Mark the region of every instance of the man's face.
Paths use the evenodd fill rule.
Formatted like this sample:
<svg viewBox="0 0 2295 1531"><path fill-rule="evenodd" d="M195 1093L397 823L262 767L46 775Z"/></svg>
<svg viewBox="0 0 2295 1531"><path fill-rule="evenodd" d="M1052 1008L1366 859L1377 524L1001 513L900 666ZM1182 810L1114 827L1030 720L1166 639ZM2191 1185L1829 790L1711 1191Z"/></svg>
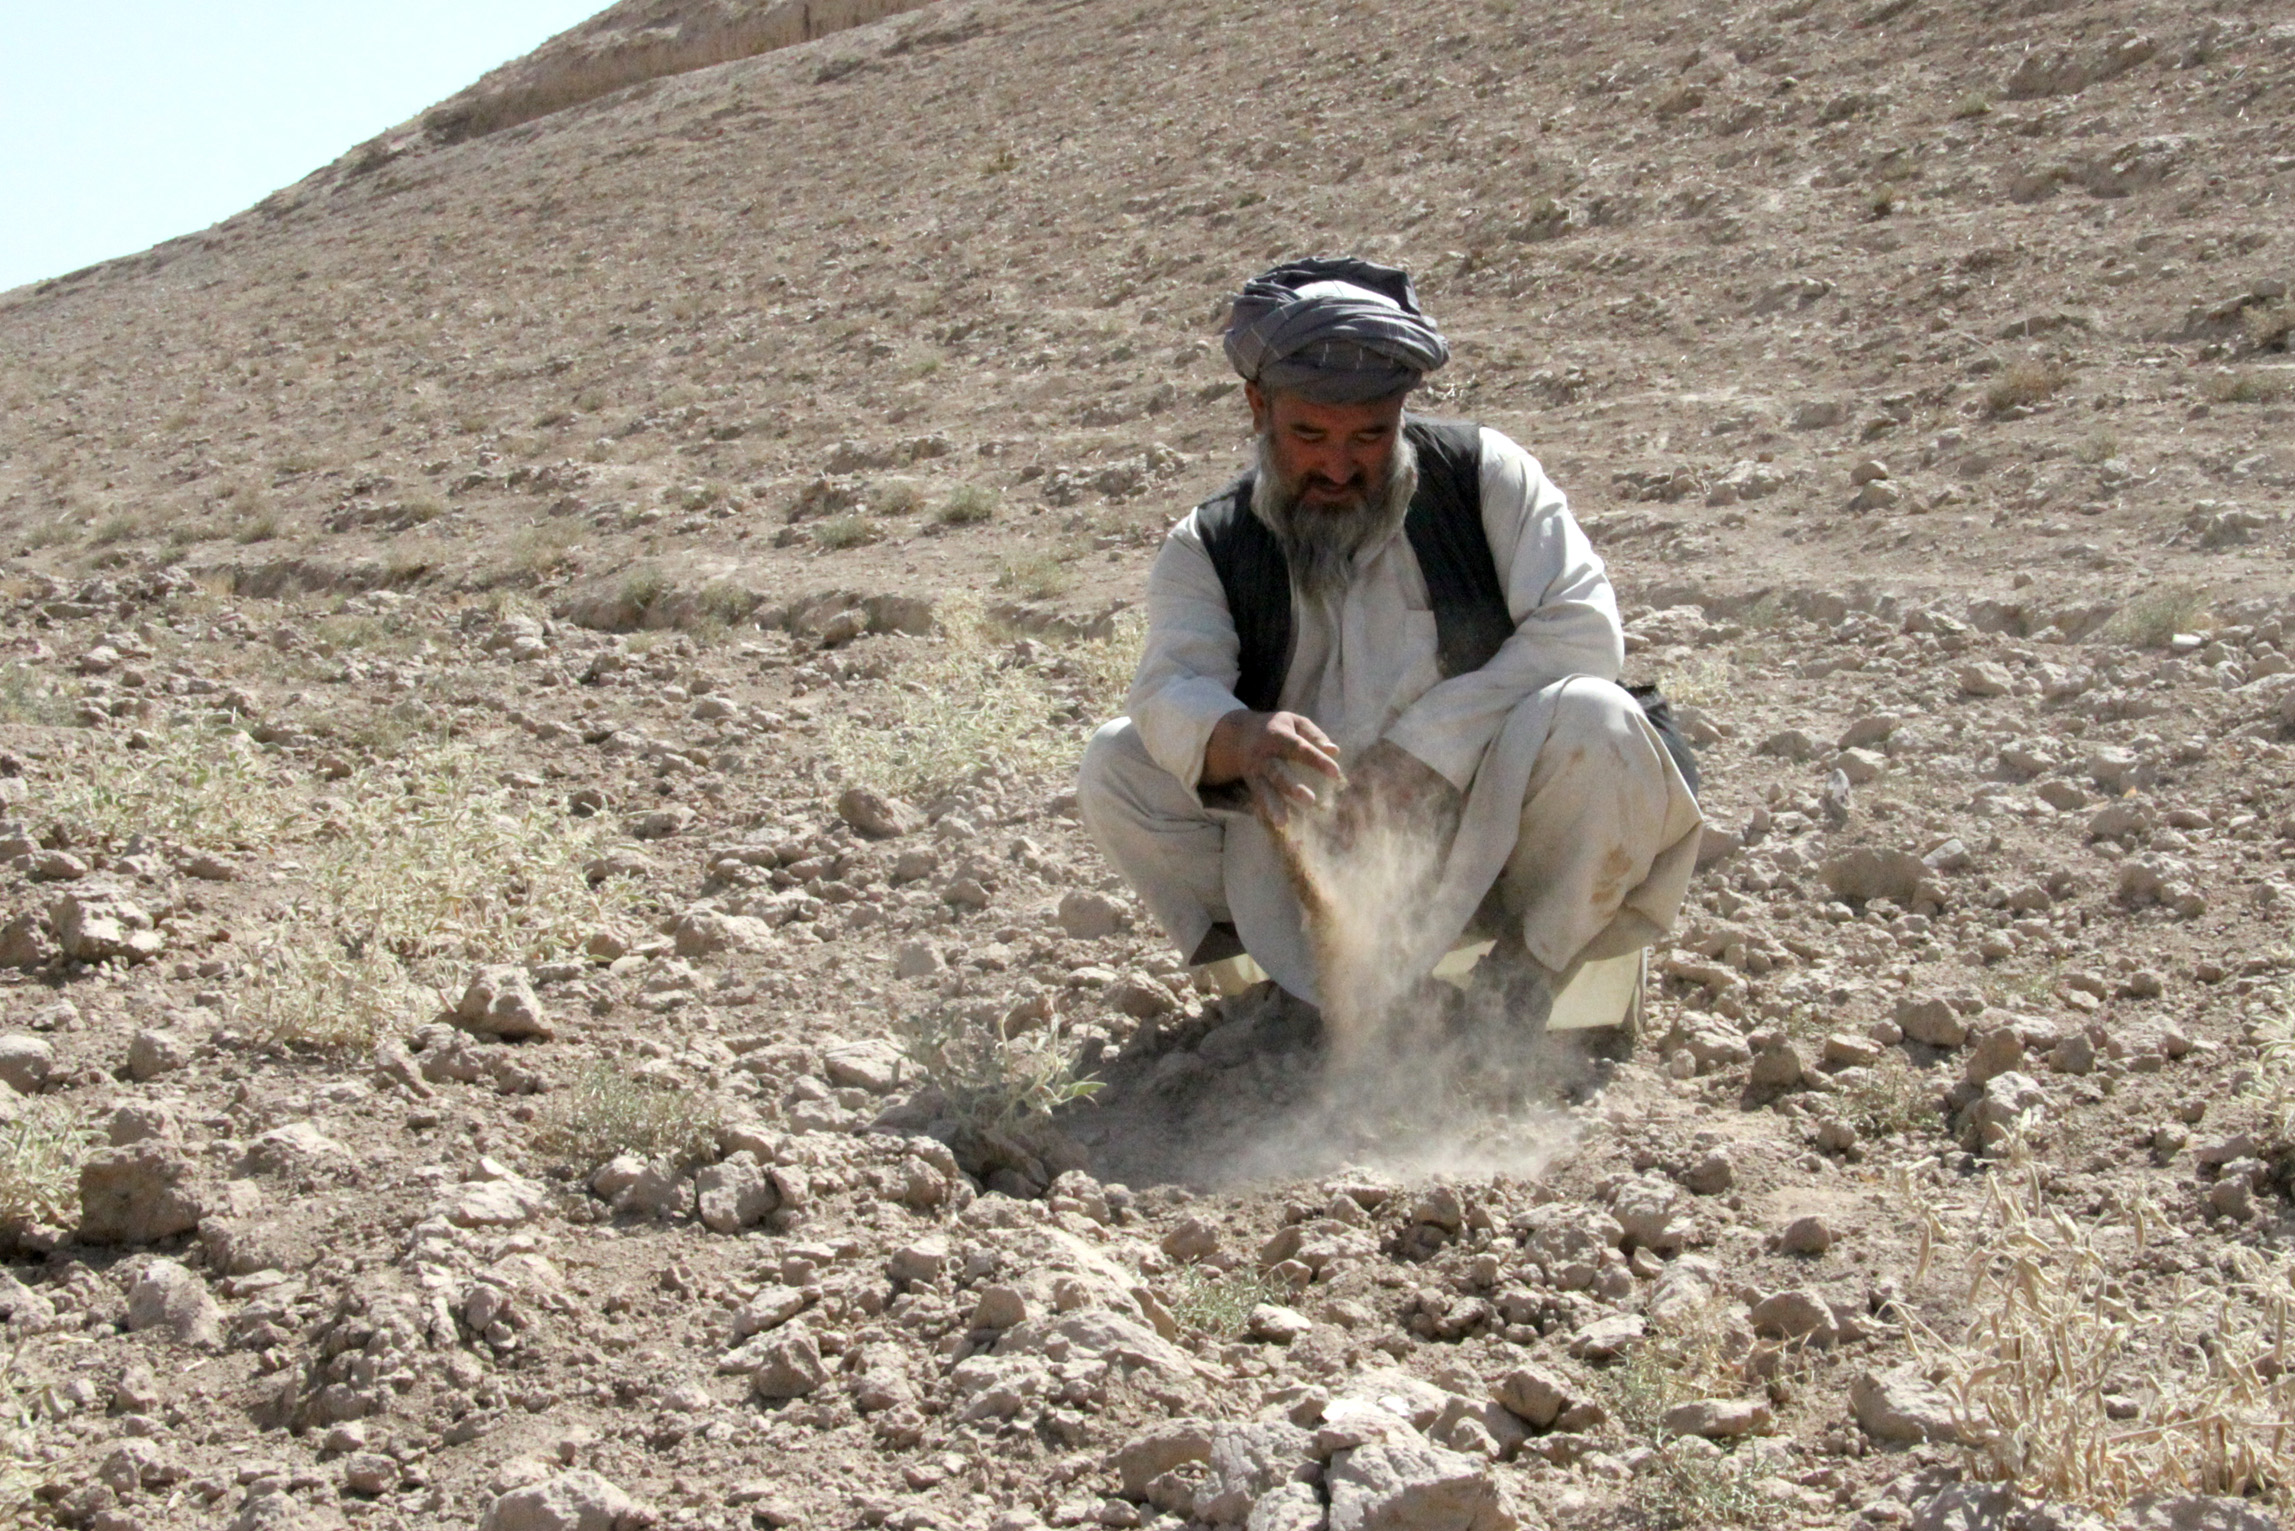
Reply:
<svg viewBox="0 0 2295 1531"><path fill-rule="evenodd" d="M1269 443L1280 480L1295 493L1298 506L1312 510L1340 510L1361 507L1386 484L1404 407L1404 396L1353 404L1319 404L1289 393L1268 393L1256 383L1245 384L1256 432Z"/></svg>

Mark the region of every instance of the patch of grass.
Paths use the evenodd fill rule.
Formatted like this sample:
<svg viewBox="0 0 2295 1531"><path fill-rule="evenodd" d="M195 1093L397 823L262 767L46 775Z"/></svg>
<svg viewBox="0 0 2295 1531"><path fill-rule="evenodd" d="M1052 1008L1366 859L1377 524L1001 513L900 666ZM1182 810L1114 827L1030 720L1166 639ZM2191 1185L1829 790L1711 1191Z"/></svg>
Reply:
<svg viewBox="0 0 2295 1531"><path fill-rule="evenodd" d="M994 515L998 502L997 494L985 485L963 485L952 492L943 503L935 518L941 525L961 526L985 523Z"/></svg>
<svg viewBox="0 0 2295 1531"><path fill-rule="evenodd" d="M0 723L56 727L68 725L73 719L74 709L70 698L60 693L33 668L18 662L0 670Z"/></svg>
<svg viewBox="0 0 2295 1531"><path fill-rule="evenodd" d="M2105 623L2099 634L2107 640L2140 648L2164 648L2176 634L2199 631L2214 624L2207 592L2188 586L2168 586L2133 600Z"/></svg>
<svg viewBox="0 0 2295 1531"><path fill-rule="evenodd" d="M1984 93L1972 91L1962 96L1954 105L1951 114L1952 120L1970 120L1988 115L1991 110L1990 101Z"/></svg>
<svg viewBox="0 0 2295 1531"><path fill-rule="evenodd" d="M2118 456L2120 444L2117 434L2107 429L2100 428L2087 434L2075 449L2075 455L2080 461L2093 465L2104 463Z"/></svg>
<svg viewBox="0 0 2295 1531"><path fill-rule="evenodd" d="M144 529L141 519L133 514L122 512L106 516L96 527L90 537L90 546L107 547L140 535Z"/></svg>
<svg viewBox="0 0 2295 1531"><path fill-rule="evenodd" d="M561 521L548 521L522 528L513 538L510 547L510 557L514 567L532 578L543 579L576 562L573 550L579 545L581 533L578 525Z"/></svg>
<svg viewBox="0 0 2295 1531"><path fill-rule="evenodd" d="M234 521L231 532L232 539L239 544L248 545L275 539L281 534L283 524L277 512L266 509L256 509L243 514Z"/></svg>
<svg viewBox="0 0 2295 1531"><path fill-rule="evenodd" d="M1115 711L1137 663L1143 629L1136 620L1122 623L1111 637L1079 643L1066 650L1052 670L1013 663L976 601L950 600L938 613L943 636L925 644L900 670L881 707L840 710L828 720L821 737L824 754L843 779L922 799L948 789L986 764L1025 773L1071 773L1091 726Z"/></svg>
<svg viewBox="0 0 2295 1531"><path fill-rule="evenodd" d="M2031 407L2051 397L2060 390L2069 379L2069 370L2055 361L2025 357L2007 365L1985 392L1985 406L1990 413L1997 415L2015 407Z"/></svg>
<svg viewBox="0 0 2295 1531"><path fill-rule="evenodd" d="M870 509L878 515L895 516L913 514L923 507L925 499L922 489L913 481L901 479L889 481L871 489L869 496Z"/></svg>
<svg viewBox="0 0 2295 1531"><path fill-rule="evenodd" d="M2295 372L2275 371L2268 372L2223 370L2209 376L2202 390L2210 402L2218 404L2252 404L2281 402L2295 394Z"/></svg>
<svg viewBox="0 0 2295 1531"><path fill-rule="evenodd" d="M848 513L829 518L818 525L813 534L817 545L832 551L841 551L870 544L881 539L882 532L868 516Z"/></svg>
<svg viewBox="0 0 2295 1531"><path fill-rule="evenodd" d="M375 950L349 951L338 942L311 943L306 932L259 946L249 974L253 981L241 1018L254 1034L272 1042L331 1051L369 1048L397 1022L411 1018L432 1000L396 959Z"/></svg>
<svg viewBox="0 0 2295 1531"><path fill-rule="evenodd" d="M2140 1311L2128 1297L2125 1275L2145 1246L2155 1219L2140 1203L2107 1220L2081 1220L2048 1206L2036 1170L1987 1179L1988 1225L1969 1260L1968 1323L1959 1343L1947 1345L1915 1328L1914 1337L1942 1369L1965 1428L1976 1477L2013 1483L2034 1497L2073 1503L2112 1520L2136 1495L2189 1493L2254 1498L2283 1511L2295 1502L2295 1447L2285 1422L2295 1417L2295 1372L2285 1368L2285 1337L2295 1314L2295 1265L2254 1255L2242 1262L2241 1281L2204 1304L2180 1295L2165 1311ZM2131 1376L2145 1379L2134 1419L2114 1420L2105 1402Z"/></svg>
<svg viewBox="0 0 2295 1531"><path fill-rule="evenodd" d="M1186 1267L1160 1296L1175 1323L1187 1333L1218 1339L1237 1339L1245 1333L1251 1311L1261 1304L1286 1302L1292 1294L1260 1272L1245 1266L1227 1271L1199 1264Z"/></svg>
<svg viewBox="0 0 2295 1531"><path fill-rule="evenodd" d="M78 1166L96 1140L66 1101L37 1097L21 1103L16 1118L0 1125L0 1229L40 1226L69 1228L78 1222Z"/></svg>
<svg viewBox="0 0 2295 1531"><path fill-rule="evenodd" d="M1011 591L1029 600L1051 600L1063 595L1071 588L1073 581L1070 571L1063 561L1050 553L1005 560L994 583L997 589Z"/></svg>
<svg viewBox="0 0 2295 1531"><path fill-rule="evenodd" d="M586 1070L570 1086L550 1094L539 1115L531 1142L536 1151L585 1179L603 1164L624 1153L671 1160L683 1167L701 1162L714 1155L715 1114L697 1108L689 1095L625 1076L610 1064L600 1063Z"/></svg>
<svg viewBox="0 0 2295 1531"><path fill-rule="evenodd" d="M951 1115L976 1128L1006 1127L1023 1119L1048 1117L1063 1106L1092 1097L1102 1087L1099 1081L1077 1075L1077 1049L1056 1021L1015 1036L998 1024L978 1024L949 1009L906 1018L896 1024L896 1039L925 1080L946 1098Z"/></svg>
<svg viewBox="0 0 2295 1531"><path fill-rule="evenodd" d="M2290 336L2295 333L2295 304L2282 300L2249 307L2242 315L2242 327L2251 346L2258 350L2287 351L2290 347Z"/></svg>
<svg viewBox="0 0 2295 1531"><path fill-rule="evenodd" d="M1842 1091L1837 1098L1840 1116L1867 1138L1881 1138L1943 1126L1934 1095L1922 1075L1894 1053Z"/></svg>
<svg viewBox="0 0 2295 1531"><path fill-rule="evenodd" d="M1614 1421L1631 1435L1648 1438L1657 1450L1646 1470L1650 1478L1639 1491L1641 1504L1656 1524L1669 1527L1753 1524L1772 1507L1753 1487L1760 1474L1750 1460L1713 1450L1702 1441L1675 1437L1665 1424L1665 1415L1678 1404L1704 1398L1739 1395L1751 1383L1726 1305L1717 1301L1675 1326L1652 1333L1603 1376L1604 1395Z"/></svg>
<svg viewBox="0 0 2295 1531"><path fill-rule="evenodd" d="M1664 672L1658 682L1664 695L1674 703L1708 709L1716 708L1738 693L1730 662L1720 654L1698 653Z"/></svg>

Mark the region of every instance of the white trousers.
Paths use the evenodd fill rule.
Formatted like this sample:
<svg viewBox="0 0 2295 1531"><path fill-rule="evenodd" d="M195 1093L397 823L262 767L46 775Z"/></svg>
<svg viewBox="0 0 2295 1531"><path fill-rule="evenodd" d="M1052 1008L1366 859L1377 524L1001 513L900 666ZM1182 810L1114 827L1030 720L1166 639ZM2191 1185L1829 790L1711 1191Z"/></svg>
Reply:
<svg viewBox="0 0 2295 1531"><path fill-rule="evenodd" d="M1470 790L1429 917L1419 921L1418 949L1395 955L1423 973L1449 949L1493 887L1532 958L1557 975L1583 961L1624 954L1662 938L1671 927L1694 870L1702 822L1694 797L1635 700L1616 684L1575 676L1545 688L1521 703L1486 752ZM1210 808L1150 758L1129 719L1119 718L1097 730L1081 762L1078 800L1083 823L1183 955L1193 953L1214 922L1233 922L1251 955L1287 990L1317 1003L1314 963L1298 906L1265 828L1250 814Z"/></svg>

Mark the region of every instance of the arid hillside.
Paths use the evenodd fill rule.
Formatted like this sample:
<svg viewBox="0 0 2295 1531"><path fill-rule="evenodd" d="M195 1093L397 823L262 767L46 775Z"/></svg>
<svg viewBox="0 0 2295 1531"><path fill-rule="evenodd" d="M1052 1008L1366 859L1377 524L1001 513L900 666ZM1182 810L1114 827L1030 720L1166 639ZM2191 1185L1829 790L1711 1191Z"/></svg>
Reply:
<svg viewBox="0 0 2295 1531"><path fill-rule="evenodd" d="M2294 7L1869 0L1672 11L1494 0L1294 7L1103 0L654 4L628 1L219 227L0 298L0 1426L0 1520L99 1531L350 1526L1505 1531L1744 1526L2261 1531L2295 1507L2295 942ZM1244 460L1245 414L1216 342L1228 292L1275 257L1349 249L1410 266L1458 352L1421 404L1514 433L1569 493L1625 597L1630 670L1674 695L1704 765L1704 864L1629 1046L1543 1041L1509 1088L1439 1046L1455 998L1414 990L1386 1066L1353 1074L1264 991L1221 999L1170 951L1077 825L1072 769L1092 725L1122 707L1146 568L1168 524Z"/></svg>

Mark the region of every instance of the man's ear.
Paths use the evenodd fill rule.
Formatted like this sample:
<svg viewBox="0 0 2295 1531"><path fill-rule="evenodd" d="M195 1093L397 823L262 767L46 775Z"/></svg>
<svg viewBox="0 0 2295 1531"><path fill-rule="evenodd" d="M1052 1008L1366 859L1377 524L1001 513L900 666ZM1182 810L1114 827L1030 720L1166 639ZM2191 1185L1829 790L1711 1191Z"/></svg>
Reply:
<svg viewBox="0 0 2295 1531"><path fill-rule="evenodd" d="M1268 396L1256 381L1246 381L1244 387L1245 396L1251 411L1254 435L1264 435L1271 427L1271 406Z"/></svg>

